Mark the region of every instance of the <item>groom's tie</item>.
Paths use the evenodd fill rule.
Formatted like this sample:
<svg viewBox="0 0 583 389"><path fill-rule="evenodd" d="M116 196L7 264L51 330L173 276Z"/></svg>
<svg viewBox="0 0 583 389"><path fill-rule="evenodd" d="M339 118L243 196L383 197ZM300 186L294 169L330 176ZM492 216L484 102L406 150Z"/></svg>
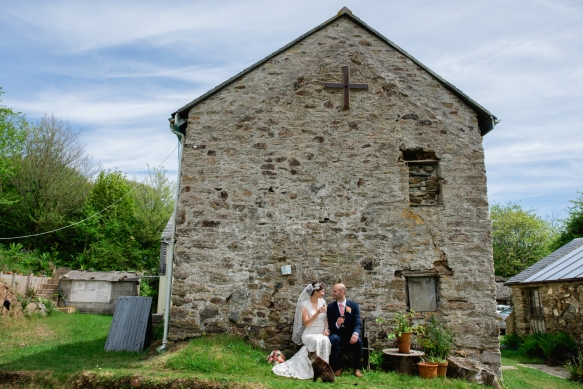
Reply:
<svg viewBox="0 0 583 389"><path fill-rule="evenodd" d="M341 302L339 305L340 315L343 316L345 312L345 309L343 304Z"/></svg>

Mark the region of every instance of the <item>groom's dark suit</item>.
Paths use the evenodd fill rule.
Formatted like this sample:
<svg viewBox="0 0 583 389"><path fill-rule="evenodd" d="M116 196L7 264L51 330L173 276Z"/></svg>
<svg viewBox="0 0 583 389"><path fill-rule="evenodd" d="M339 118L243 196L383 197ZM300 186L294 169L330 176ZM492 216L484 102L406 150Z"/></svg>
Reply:
<svg viewBox="0 0 583 389"><path fill-rule="evenodd" d="M340 312L338 302L334 301L327 306L327 313L328 325L330 332L330 340L332 347L330 358L330 364L334 371L342 368L342 363L340 349L341 346L347 346L352 349L353 359L353 366L355 370L361 370L360 362L362 354L361 323L360 310L357 303L346 299L344 327L337 328L336 322L340 316ZM358 341L354 344L350 344L350 339L354 333L358 333Z"/></svg>

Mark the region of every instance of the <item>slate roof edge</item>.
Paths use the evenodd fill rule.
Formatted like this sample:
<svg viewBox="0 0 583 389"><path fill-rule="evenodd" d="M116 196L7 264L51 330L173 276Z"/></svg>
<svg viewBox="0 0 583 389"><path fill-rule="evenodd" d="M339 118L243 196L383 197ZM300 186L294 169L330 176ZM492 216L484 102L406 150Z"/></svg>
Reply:
<svg viewBox="0 0 583 389"><path fill-rule="evenodd" d="M583 245L583 238L576 238L561 247L531 266L521 272L508 280L508 281L503 284L506 286L525 285L555 282L565 282L571 281L571 279L567 280L547 281L546 282L540 281L525 283L525 280L547 267L548 267L571 252Z"/></svg>
<svg viewBox="0 0 583 389"><path fill-rule="evenodd" d="M446 88L468 105L478 114L478 125L483 136L490 132L499 121L499 119L456 87L438 75L411 55L394 43L388 39L354 15L345 6L337 15L328 20L311 30L259 61L187 104L170 115L173 117L178 113L181 118L186 118L185 115L192 108L201 102L214 95L235 81L261 66L276 56L280 54L336 21L343 17L347 17L356 24L392 47L397 51L408 58L426 71L435 78Z"/></svg>

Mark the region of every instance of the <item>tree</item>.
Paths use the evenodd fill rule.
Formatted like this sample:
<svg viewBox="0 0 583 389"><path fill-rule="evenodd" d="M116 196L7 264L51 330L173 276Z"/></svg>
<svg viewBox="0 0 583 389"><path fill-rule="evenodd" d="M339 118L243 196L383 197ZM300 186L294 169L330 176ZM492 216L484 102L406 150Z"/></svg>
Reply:
<svg viewBox="0 0 583 389"><path fill-rule="evenodd" d="M38 124L33 126L24 143L23 152L19 159L17 172L8 180L20 198L18 206L26 232L31 234L48 231L65 225L69 222L76 219L81 212L87 196L91 188L89 179L94 173L94 164L85 149L85 145L79 142L80 133L73 132L70 125L52 116L44 116Z"/></svg>
<svg viewBox="0 0 583 389"><path fill-rule="evenodd" d="M494 203L490 208L490 214L492 225L493 249L495 271L497 275L506 276L512 276L516 274L540 260L551 252L551 245L556 235L555 231L551 223L538 216L534 210L525 210L518 204L510 202L505 205Z"/></svg>
<svg viewBox="0 0 583 389"><path fill-rule="evenodd" d="M574 205L569 208L569 214L566 220L564 221L563 226L559 235L552 246L553 249L557 249L574 239L583 237L583 192L578 192L579 196L577 199L570 201Z"/></svg>
<svg viewBox="0 0 583 389"><path fill-rule="evenodd" d="M99 213L98 215L79 225L77 239L81 239L83 246L73 265L80 268L92 268L96 270L118 270L141 269L139 242L135 239L134 234L139 228L135 216L135 201L132 195L132 187L124 174L119 171L101 171L94 183L92 189L86 200L83 212L85 218Z"/></svg>
<svg viewBox="0 0 583 389"><path fill-rule="evenodd" d="M5 187L6 181L14 175L18 167L19 156L22 154L29 125L24 116L19 112L15 112L6 106L0 105L0 205L9 205L18 200L14 193L6 192ZM3 94L1 86L0 88L0 96Z"/></svg>
<svg viewBox="0 0 583 389"><path fill-rule="evenodd" d="M152 272L157 268L160 248L160 236L173 210L173 185L167 177L164 169L153 169L142 182L129 180L119 171L103 171L99 174L87 199L84 212L86 218L103 210L99 215L78 226L77 243L79 248L74 267L92 268L96 270L144 270Z"/></svg>
<svg viewBox="0 0 583 389"><path fill-rule="evenodd" d="M135 235L137 240L141 243L143 250L143 255L146 257L145 262L154 267L147 268L153 271L158 266L158 262L160 246L160 236L168 221L173 211L174 203L174 185L167 176L165 168L154 168L149 170L147 175L142 182L132 181L131 183L134 188L135 212L136 221L140 226Z"/></svg>

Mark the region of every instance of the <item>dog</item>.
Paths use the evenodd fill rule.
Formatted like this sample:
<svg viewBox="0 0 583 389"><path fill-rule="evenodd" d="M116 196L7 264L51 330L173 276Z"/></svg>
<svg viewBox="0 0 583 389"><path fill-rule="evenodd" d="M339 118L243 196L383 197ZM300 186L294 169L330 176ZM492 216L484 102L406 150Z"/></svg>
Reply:
<svg viewBox="0 0 583 389"><path fill-rule="evenodd" d="M314 373L313 381L316 382L319 376L323 382L329 382L331 383L335 381L334 373L330 365L316 354L316 352L308 352L308 357L311 362L312 360L312 365Z"/></svg>

